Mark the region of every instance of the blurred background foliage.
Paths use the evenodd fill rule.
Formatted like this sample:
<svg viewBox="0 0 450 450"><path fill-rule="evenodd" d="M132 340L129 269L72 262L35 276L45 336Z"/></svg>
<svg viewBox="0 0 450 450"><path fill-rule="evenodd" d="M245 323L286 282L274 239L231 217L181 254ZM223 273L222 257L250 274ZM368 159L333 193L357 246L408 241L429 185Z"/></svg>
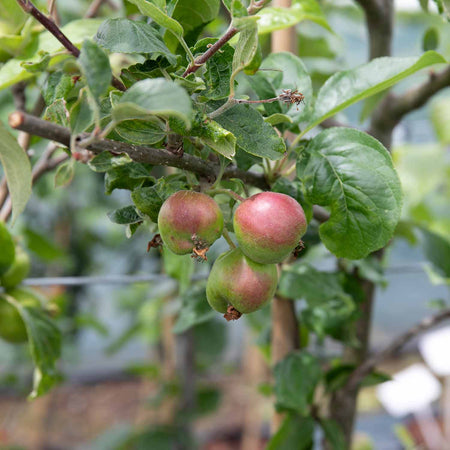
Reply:
<svg viewBox="0 0 450 450"><path fill-rule="evenodd" d="M245 396L259 399L251 406L262 405L258 416L267 425L271 412L269 375L262 369L270 354L270 308L266 308L236 323L226 325L221 317L211 311L204 300L204 281L208 266L196 264L190 259L162 255L154 248L147 254L147 244L155 231L142 226L131 239L126 238L124 227L112 223L107 216L109 212L129 203L129 193L118 189L105 197L103 176L78 163L75 176L69 186L55 189L53 175L42 177L34 188L32 200L13 230L33 257L31 277L163 274L157 281L127 285L98 284L65 288L58 286L43 289L58 313L58 323L65 336L60 369L65 378L65 387L124 382L117 392L116 408L127 410L128 393L125 380L140 380L134 401L140 407L123 422L118 414L76 434L56 429L61 424L51 410L69 409L84 411L103 405L91 403L87 394L74 387L72 393L50 393L39 415L37 406L29 407L20 402L10 403L7 393L15 392L23 396L29 389L31 368L26 346L16 348L0 341L0 394L0 441L32 445L17 429L25 427L30 414L18 416L27 407L45 425L49 433L29 438L55 445L51 448L86 448L101 449L150 448L154 450L172 448L179 438L187 442L190 429L182 412L186 402L195 406L196 429L205 441L210 437L205 431L214 427L216 436L228 430L221 419L228 417L224 411L230 404L245 412ZM407 116L395 131L392 155L404 190L403 214L394 241L381 264L387 269L384 277L376 266L366 262L362 270L382 287L377 294L372 344L378 347L431 311L449 303L450 248L448 238L450 230L450 89L441 92L425 107ZM336 71L362 64L367 58L367 35L362 12L349 1L323 1L322 5L333 32L329 32L309 21L297 25L299 54L312 76L315 89ZM432 48L450 59L450 26L437 15L414 9L397 9L393 56L412 56ZM373 396L363 394L360 409L372 412L361 417L356 428L371 437L357 440L359 448L388 448L395 440L389 417L378 412ZM335 258L320 244L314 242L311 230L305 256L294 270L306 270L306 276L314 276L314 270L334 271ZM347 109L337 117L352 126L363 127L382 93ZM62 24L82 16L91 2L58 0L58 10ZM317 355L333 355L340 344L328 338L309 343ZM172 422L143 432L136 432L144 421L139 414L146 418L177 417ZM206 28L205 35L218 35L226 29L229 17L223 12ZM14 107L11 91L0 91L0 119L5 120ZM100 11L107 17L133 13L133 6L115 3L119 8L112 12L106 4ZM397 85L394 90L403 91L428 75L422 72ZM320 337L321 322L311 309L303 315ZM21 28L12 8L0 25ZM227 247L221 239L210 249L210 263ZM193 382L189 377L194 369L196 376L194 398L186 398L185 385ZM32 105L37 96L36 86L27 87L27 100ZM264 35L260 41L263 56L269 52L269 35ZM34 138L30 147L37 152L45 144ZM193 369L184 356L195 352ZM199 279L192 286L185 283L193 274ZM308 343L308 332L302 328L302 343ZM73 427L69 412L64 427ZM239 89L249 89L242 77ZM117 385L111 384L108 389L114 393ZM58 403L60 396L66 400L64 406ZM255 343L258 348L258 356L251 348ZM66 439L66 447L61 446L61 439ZM177 347L181 355L172 354Z"/></svg>

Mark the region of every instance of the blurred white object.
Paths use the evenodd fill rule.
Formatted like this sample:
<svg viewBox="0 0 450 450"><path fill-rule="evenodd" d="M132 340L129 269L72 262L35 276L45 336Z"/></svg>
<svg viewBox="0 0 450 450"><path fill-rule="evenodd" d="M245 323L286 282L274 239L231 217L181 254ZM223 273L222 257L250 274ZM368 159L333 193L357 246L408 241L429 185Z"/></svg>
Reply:
<svg viewBox="0 0 450 450"><path fill-rule="evenodd" d="M431 403L438 399L441 393L441 386L438 380L423 364L414 364L406 369L395 374L392 381L385 382L377 387L377 397L389 414L396 417L400 417L412 413L415 417L417 423L428 448L434 450L443 450L445 443L439 426L435 420L430 407Z"/></svg>
<svg viewBox="0 0 450 450"><path fill-rule="evenodd" d="M450 327L446 327L428 333L421 338L418 345L421 355L426 363L437 376L450 376Z"/></svg>
<svg viewBox="0 0 450 450"><path fill-rule="evenodd" d="M450 326L429 332L420 339L419 344L419 349L423 358L432 371L439 376L445 377L444 388L443 413L444 431L446 439L446 448L450 449Z"/></svg>
<svg viewBox="0 0 450 450"><path fill-rule="evenodd" d="M434 375L422 364L414 364L406 369L395 374L392 381L385 382L377 387L377 397L389 414L399 417L412 413L418 412L425 409L434 401L438 399L441 393L441 385Z"/></svg>

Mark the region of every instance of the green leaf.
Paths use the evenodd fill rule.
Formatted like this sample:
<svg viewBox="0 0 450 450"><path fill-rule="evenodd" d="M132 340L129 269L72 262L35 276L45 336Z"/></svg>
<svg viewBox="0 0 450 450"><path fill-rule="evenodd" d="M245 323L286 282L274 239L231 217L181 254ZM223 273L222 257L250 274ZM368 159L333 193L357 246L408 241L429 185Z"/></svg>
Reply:
<svg viewBox="0 0 450 450"><path fill-rule="evenodd" d="M66 97L74 86L73 80L71 76L66 74L62 71L57 71L50 74L47 80L43 95L46 104L49 105L53 104L57 100L66 98Z"/></svg>
<svg viewBox="0 0 450 450"><path fill-rule="evenodd" d="M135 162L131 162L127 164L114 167L107 171L105 177L105 193L108 195L112 193L114 189L123 189L132 190L143 185L147 181L153 181L154 179L150 174L151 167L145 164Z"/></svg>
<svg viewBox="0 0 450 450"><path fill-rule="evenodd" d="M328 370L325 374L325 381L326 391L329 393L336 391L344 386L347 382L350 376L357 368L355 364L345 364L341 363ZM360 385L363 387L368 387L383 383L390 380L391 376L378 371L373 371L367 375L361 380Z"/></svg>
<svg viewBox="0 0 450 450"><path fill-rule="evenodd" d="M265 157L274 160L280 159L283 155L286 149L284 141L269 124L265 123L260 113L247 105L236 105L219 116L215 119L221 126L230 131L236 138L236 143L238 147L251 154L256 156Z"/></svg>
<svg viewBox="0 0 450 450"><path fill-rule="evenodd" d="M1 250L0 255L0 276L7 272L7 271L14 261L15 257L15 247L14 242L5 224L0 221L0 246Z"/></svg>
<svg viewBox="0 0 450 450"><path fill-rule="evenodd" d="M124 93L112 110L112 116L115 121L119 122L130 119L147 119L151 116L168 117L175 117L182 120L189 128L192 114L192 106L190 97L184 89L176 84L161 78L143 80L136 83Z"/></svg>
<svg viewBox="0 0 450 450"><path fill-rule="evenodd" d="M87 84L94 98L98 101L99 97L105 94L111 82L112 73L108 57L104 51L95 43L89 40L85 40L82 46L78 62L81 68L81 70L86 79Z"/></svg>
<svg viewBox="0 0 450 450"><path fill-rule="evenodd" d="M287 298L305 299L308 307L302 310L302 323L309 329L317 334L319 339L323 339L327 334L336 339L351 343L353 336L353 331L349 324L355 311L355 305L353 299L343 289L339 273L321 272L306 264L299 263L282 272L279 285L279 292Z"/></svg>
<svg viewBox="0 0 450 450"><path fill-rule="evenodd" d="M44 114L44 119L65 127L69 127L69 113L67 109L67 102L63 99L58 99L47 107Z"/></svg>
<svg viewBox="0 0 450 450"><path fill-rule="evenodd" d="M256 22L251 25L246 27L239 33L239 38L236 46L232 63L232 73L230 79L230 91L234 93L234 84L235 78L239 72L245 69L252 61L258 49L258 36Z"/></svg>
<svg viewBox="0 0 450 450"><path fill-rule="evenodd" d="M155 0L127 0L131 3L135 4L139 9L141 13L151 18L155 22L162 27L166 28L172 32L177 36L183 36L184 32L183 28L178 22L167 15L163 9L161 3Z"/></svg>
<svg viewBox="0 0 450 450"><path fill-rule="evenodd" d="M215 151L229 159L233 157L235 153L236 143L236 138L231 132L223 128L216 122L211 120L205 123L193 130L193 134L200 137L201 141Z"/></svg>
<svg viewBox="0 0 450 450"><path fill-rule="evenodd" d="M124 121L114 128L114 130L119 136L132 143L140 145L153 145L163 140L167 134L164 122L158 118L153 117L146 120L134 120Z"/></svg>
<svg viewBox="0 0 450 450"><path fill-rule="evenodd" d="M328 79L319 91L310 125L304 130L303 134L328 118L352 104L386 89L419 70L430 65L447 62L440 54L432 51L425 53L419 57L384 57L375 59L356 68L337 73Z"/></svg>
<svg viewBox="0 0 450 450"><path fill-rule="evenodd" d="M66 162L65 162L59 166L56 172L54 184L55 184L55 188L60 187L66 186L71 183L74 175L75 169L75 159L71 158Z"/></svg>
<svg viewBox="0 0 450 450"><path fill-rule="evenodd" d="M124 83L127 88L132 86L138 81L150 78L163 77L163 70L171 70L171 64L166 57L159 56L155 60L147 59L144 63L140 63L132 65L127 68L122 69L121 75L121 79Z"/></svg>
<svg viewBox="0 0 450 450"><path fill-rule="evenodd" d="M202 92L202 96L203 96L212 100L218 100L227 98L230 92L230 80L232 69L232 64L234 53L234 48L228 43L221 47L221 51L214 54L206 63L206 69L204 75L208 89L207 92ZM194 55L202 54L208 49L208 44L214 44L219 39L211 38L205 38L198 42L194 49Z"/></svg>
<svg viewBox="0 0 450 450"><path fill-rule="evenodd" d="M450 122L450 98L446 97L440 98L435 101L433 101L431 109L431 120L435 131L440 143L444 145L450 145L450 128L448 125Z"/></svg>
<svg viewBox="0 0 450 450"><path fill-rule="evenodd" d="M72 106L70 110L70 118L69 123L73 134L77 134L81 133L86 130L93 124L94 118L94 114L93 109L90 103L91 99L86 90L86 87L80 90L78 99Z"/></svg>
<svg viewBox="0 0 450 450"><path fill-rule="evenodd" d="M265 118L263 120L273 126L286 123L289 124L293 123L292 119L288 115L279 113L275 113Z"/></svg>
<svg viewBox="0 0 450 450"><path fill-rule="evenodd" d="M173 253L165 246L162 247L163 263L165 273L179 282L179 290L182 295L186 293L188 288L191 284L191 278L195 269L194 261L190 255L177 255Z"/></svg>
<svg viewBox="0 0 450 450"><path fill-rule="evenodd" d="M178 316L172 331L177 334L185 331L198 324L209 321L215 317L215 313L208 304L204 287L199 287L189 290L182 296L182 305Z"/></svg>
<svg viewBox="0 0 450 450"><path fill-rule="evenodd" d="M424 228L421 228L421 232L423 237L423 245L426 257L432 263L438 274L446 278L450 278L450 239L438 234Z"/></svg>
<svg viewBox="0 0 450 450"><path fill-rule="evenodd" d="M87 38L93 37L102 21L102 19L83 19L72 21L60 29L74 45L79 45ZM31 78L35 75L20 66L24 59L17 58L13 58L0 67L0 90L24 80ZM52 55L61 51L63 46L50 32L46 31L39 35L39 44L34 54L36 56L25 59L31 63L39 61L41 58L39 52L44 51ZM49 65L49 69L66 57L59 55L52 58Z"/></svg>
<svg viewBox="0 0 450 450"><path fill-rule="evenodd" d="M94 171L99 173L106 172L112 168L121 166L132 162L131 158L127 155L123 154L119 156L113 155L106 151L104 151L90 160L88 164L90 168Z"/></svg>
<svg viewBox="0 0 450 450"><path fill-rule="evenodd" d="M26 240L26 247L32 252L40 259L47 263L62 259L65 255L64 251L60 248L53 242L49 240L46 236L37 232L30 228L26 228L24 231L24 236Z"/></svg>
<svg viewBox="0 0 450 450"><path fill-rule="evenodd" d="M131 197L137 208L143 213L150 217L153 222L157 223L158 213L163 203L169 196L178 191L186 188L186 182L164 178L160 178L154 186L138 188L132 192Z"/></svg>
<svg viewBox="0 0 450 450"><path fill-rule="evenodd" d="M306 352L292 352L274 367L276 406L280 408L293 410L305 416L308 412L309 407L313 400L315 388L319 381L321 376L321 368L317 358Z"/></svg>
<svg viewBox="0 0 450 450"><path fill-rule="evenodd" d="M159 56L165 56L172 64L176 64L176 56L172 54L165 44L161 36L156 28L150 24L130 20L123 18L107 19L99 28L95 37L96 42L102 47L111 52L126 53L134 54L132 53L148 54L149 59L154 60Z"/></svg>
<svg viewBox="0 0 450 450"><path fill-rule="evenodd" d="M37 54L39 55L39 60L37 61L32 62L24 61L20 63L20 66L26 70L26 71L35 74L33 73L38 73L46 70L50 62L51 58L51 57L47 52L41 51Z"/></svg>
<svg viewBox="0 0 450 450"><path fill-rule="evenodd" d="M260 19L258 23L258 29L260 34L270 33L274 31L289 28L304 20L309 20L314 22L331 31L331 29L322 11L319 3L315 0L293 0L291 8L273 7L266 7L256 14Z"/></svg>
<svg viewBox="0 0 450 450"><path fill-rule="evenodd" d="M439 44L439 32L437 28L435 27L429 27L425 32L423 38L422 47L424 51L436 50L438 48Z"/></svg>
<svg viewBox="0 0 450 450"><path fill-rule="evenodd" d="M280 280L278 290L280 294L284 297L292 299L305 299L310 306L317 306L323 304L329 300L340 298L347 301L351 300L349 296L345 292L340 282L339 273L333 272L322 272L307 264L301 263L289 267L283 271Z"/></svg>
<svg viewBox="0 0 450 450"><path fill-rule="evenodd" d="M334 420L330 419L320 419L319 423L323 430L326 440L330 446L330 450L347 450L347 444L343 433L338 424Z"/></svg>
<svg viewBox="0 0 450 450"><path fill-rule="evenodd" d="M136 207L134 205L130 205L125 207L118 209L108 213L107 216L113 223L125 225L129 224L133 224L142 222L142 218L137 211Z"/></svg>
<svg viewBox="0 0 450 450"><path fill-rule="evenodd" d="M31 166L28 157L25 152L6 128L0 120L0 160L5 174L8 187L12 202L12 223L13 225L17 218L24 209L30 197L32 181L31 176Z"/></svg>
<svg viewBox="0 0 450 450"><path fill-rule="evenodd" d="M20 298L15 298L10 295L4 295L7 299L18 311L25 324L28 336L30 350L35 366L33 384L33 390L29 397L33 399L46 393L55 384L61 379L60 375L57 373L56 362L60 355L61 347L61 335L58 329L42 309L31 305L26 300L27 297L36 298L32 292L21 289L15 289L14 295L20 293Z"/></svg>
<svg viewBox="0 0 450 450"><path fill-rule="evenodd" d="M290 413L284 420L277 432L272 436L265 450L309 450L313 447L314 435L314 420L310 417L299 417Z"/></svg>
<svg viewBox="0 0 450 450"><path fill-rule="evenodd" d="M330 219L319 227L319 233L322 241L329 250L337 256L352 259L359 259L380 248L384 247L392 236L400 217L402 198L400 183L389 154L382 144L372 137L362 132L353 129L339 128L331 128L320 133L311 140L305 152L301 154L297 166L298 177L305 185L306 197L311 203L330 207L331 213Z"/></svg>
<svg viewBox="0 0 450 450"><path fill-rule="evenodd" d="M144 187L135 189L132 193L131 196L132 199L137 208L144 214L148 216L154 223L158 223L157 222L159 211L162 205L164 200L162 199L154 186L149 187Z"/></svg>
<svg viewBox="0 0 450 450"><path fill-rule="evenodd" d="M177 0L171 16L183 27L184 35L188 38L188 42L195 40L205 25L218 17L220 4L220 0Z"/></svg>

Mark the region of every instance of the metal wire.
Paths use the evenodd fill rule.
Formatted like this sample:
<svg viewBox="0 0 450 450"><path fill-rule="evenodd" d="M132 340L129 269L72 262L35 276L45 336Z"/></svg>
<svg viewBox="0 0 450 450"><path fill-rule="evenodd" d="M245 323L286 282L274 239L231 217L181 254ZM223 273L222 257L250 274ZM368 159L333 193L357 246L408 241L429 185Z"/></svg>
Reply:
<svg viewBox="0 0 450 450"><path fill-rule="evenodd" d="M150 274L146 275L118 275L96 276L64 277L29 278L22 282L23 285L32 286L50 286L54 285L75 286L85 285L108 284L124 284L157 282L173 280L173 278L163 274ZM195 281L201 280L207 278L207 274L196 274L190 280Z"/></svg>
<svg viewBox="0 0 450 450"><path fill-rule="evenodd" d="M131 275L122 275L89 276L69 277L56 277L34 278L30 278L23 280L22 284L29 286L51 286L55 285L70 286L93 285L105 285L109 284L113 285L124 284L143 283L160 282L173 280L173 278L163 274ZM402 265L397 265L386 269L386 275L393 274L423 273L424 270L421 264L406 264ZM207 273L200 273L192 276L191 280L196 281L206 279L208 275Z"/></svg>

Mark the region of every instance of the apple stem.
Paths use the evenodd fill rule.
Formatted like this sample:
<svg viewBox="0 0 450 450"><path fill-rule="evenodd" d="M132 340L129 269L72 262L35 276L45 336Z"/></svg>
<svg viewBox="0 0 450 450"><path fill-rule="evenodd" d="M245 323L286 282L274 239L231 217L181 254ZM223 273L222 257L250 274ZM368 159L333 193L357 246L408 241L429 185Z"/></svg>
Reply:
<svg viewBox="0 0 450 450"><path fill-rule="evenodd" d="M224 238L227 242L232 250L236 248L236 246L232 240L229 234L227 229L225 228L224 228L222 233Z"/></svg>
<svg viewBox="0 0 450 450"><path fill-rule="evenodd" d="M211 189L206 191L206 194L210 195L223 194L227 195L231 197L235 200L239 202L241 202L245 200L246 199L242 197L238 194L230 189Z"/></svg>

